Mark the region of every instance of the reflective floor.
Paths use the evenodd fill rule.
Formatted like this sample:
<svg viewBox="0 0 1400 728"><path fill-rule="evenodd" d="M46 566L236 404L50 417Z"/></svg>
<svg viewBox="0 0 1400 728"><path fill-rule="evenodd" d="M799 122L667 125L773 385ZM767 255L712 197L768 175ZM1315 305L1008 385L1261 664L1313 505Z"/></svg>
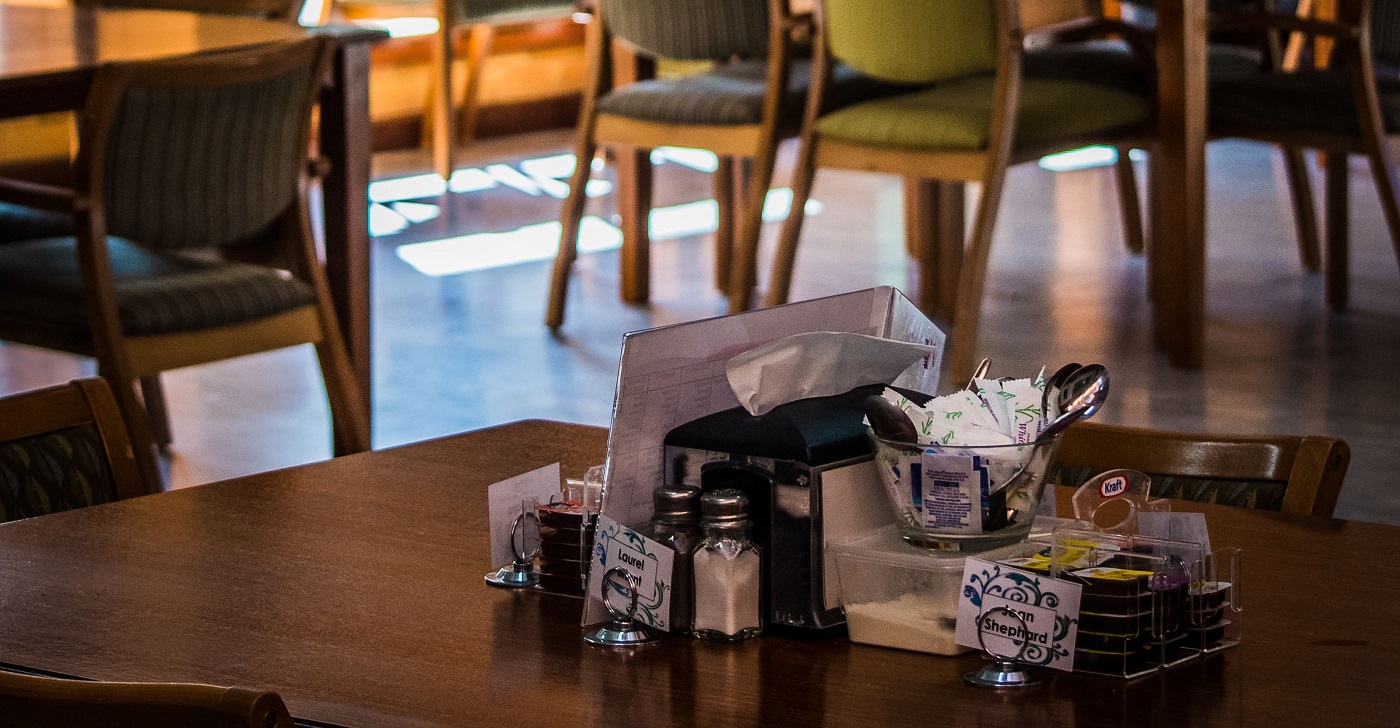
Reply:
<svg viewBox="0 0 1400 728"><path fill-rule="evenodd" d="M1174 370L1151 345L1144 262L1123 248L1112 176L1106 167L1054 172L1026 164L1010 173L990 269L980 351L994 360L993 375L1031 374L1042 364L1101 361L1113 370L1113 397L1101 417L1110 422L1181 429L1340 436L1352 444L1353 460L1337 515L1400 524L1400 480L1392 463L1400 423L1400 272L1365 168L1353 165L1352 310L1337 315L1323 305L1322 279L1301 271L1280 161L1267 146L1229 142L1212 145L1210 155L1207 363L1201 371ZM539 417L607 425L623 332L720 314L725 304L712 285L712 206L705 156L661 153L657 181L651 306L635 307L620 303L610 168L595 172L584 243L591 248L576 268L565 327L555 336L541 325L563 181L571 167L565 134L546 134L479 145L447 192L406 182L376 186L375 237L375 445L380 448L523 418ZM329 457L327 410L308 346L167 374L176 441L170 468L174 484L185 486ZM914 275L903 254L900 184L897 179L856 173L821 172L799 255L793 295L800 299L887 283L912 291ZM91 361L0 344L0 393L51 384L94 372ZM426 161L413 155L387 155L377 160L380 181L409 178ZM783 216L787 199L780 191L769 196L769 219Z"/></svg>

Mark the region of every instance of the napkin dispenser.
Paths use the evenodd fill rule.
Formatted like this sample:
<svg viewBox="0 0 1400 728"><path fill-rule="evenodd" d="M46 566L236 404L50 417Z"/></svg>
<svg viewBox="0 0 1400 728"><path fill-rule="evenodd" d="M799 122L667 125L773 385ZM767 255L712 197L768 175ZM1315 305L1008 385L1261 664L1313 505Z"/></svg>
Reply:
<svg viewBox="0 0 1400 728"><path fill-rule="evenodd" d="M840 395L796 400L754 417L741 407L721 411L675 427L665 437L666 480L669 485L682 483L702 489L738 488L749 494L753 540L763 550L764 610L768 624L817 629L844 624L835 561L827 556L826 545L894 522L873 462L865 427L863 401L867 396L880 394L885 384L862 386Z"/></svg>

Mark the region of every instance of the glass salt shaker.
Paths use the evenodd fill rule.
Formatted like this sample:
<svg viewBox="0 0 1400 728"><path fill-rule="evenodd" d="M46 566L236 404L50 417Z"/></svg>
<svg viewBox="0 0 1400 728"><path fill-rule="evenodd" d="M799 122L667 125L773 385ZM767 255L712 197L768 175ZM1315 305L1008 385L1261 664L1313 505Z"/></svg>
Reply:
<svg viewBox="0 0 1400 728"><path fill-rule="evenodd" d="M673 550L670 632L678 634L690 634L693 628L692 557L700 542L700 490L682 485L657 487L653 492L654 512L653 521L653 539Z"/></svg>
<svg viewBox="0 0 1400 728"><path fill-rule="evenodd" d="M749 538L748 497L740 490L724 489L705 493L701 498L703 540L693 557L694 589L694 628L696 636L713 640L735 642L759 635L763 627L760 612L761 584L761 552Z"/></svg>

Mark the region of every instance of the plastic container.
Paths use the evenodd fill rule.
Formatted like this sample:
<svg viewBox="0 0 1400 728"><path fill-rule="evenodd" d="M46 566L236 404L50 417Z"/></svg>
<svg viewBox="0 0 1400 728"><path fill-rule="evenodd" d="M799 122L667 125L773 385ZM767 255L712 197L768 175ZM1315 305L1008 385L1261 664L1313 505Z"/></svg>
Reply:
<svg viewBox="0 0 1400 728"><path fill-rule="evenodd" d="M850 640L854 642L942 655L958 655L971 650L955 644L956 619L965 560L969 555L991 561L1028 555L1040 547L1036 544L1022 543L978 553L933 550L911 546L903 540L895 526L891 525L845 541L828 544L828 548L835 557Z"/></svg>
<svg viewBox="0 0 1400 728"><path fill-rule="evenodd" d="M1060 434L1048 440L1015 445L964 447L902 443L883 439L868 431L876 462L902 538L911 544L943 549L977 551L1020 542L1029 536L1044 488L1046 473L1060 442Z"/></svg>

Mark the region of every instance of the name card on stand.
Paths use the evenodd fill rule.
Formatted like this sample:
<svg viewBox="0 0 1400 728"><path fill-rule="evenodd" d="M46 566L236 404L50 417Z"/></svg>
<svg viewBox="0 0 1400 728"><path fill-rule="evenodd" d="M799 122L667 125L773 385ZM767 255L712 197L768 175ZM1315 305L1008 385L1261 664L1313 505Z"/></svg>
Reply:
<svg viewBox="0 0 1400 728"><path fill-rule="evenodd" d="M1018 661L1024 664L1068 671L1073 669L1081 590L1080 585L1055 579L1048 576L970 557L965 563L955 638L957 644L980 649L985 641L986 648L994 654L1011 655L1020 654ZM998 608L1006 609L991 614L987 612Z"/></svg>
<svg viewBox="0 0 1400 728"><path fill-rule="evenodd" d="M625 527L606 515L599 515L585 598L591 607L596 603L601 606L604 574L614 567L621 567L637 579L637 606L634 619L658 630L669 631L670 602L672 586L673 551L633 530Z"/></svg>

